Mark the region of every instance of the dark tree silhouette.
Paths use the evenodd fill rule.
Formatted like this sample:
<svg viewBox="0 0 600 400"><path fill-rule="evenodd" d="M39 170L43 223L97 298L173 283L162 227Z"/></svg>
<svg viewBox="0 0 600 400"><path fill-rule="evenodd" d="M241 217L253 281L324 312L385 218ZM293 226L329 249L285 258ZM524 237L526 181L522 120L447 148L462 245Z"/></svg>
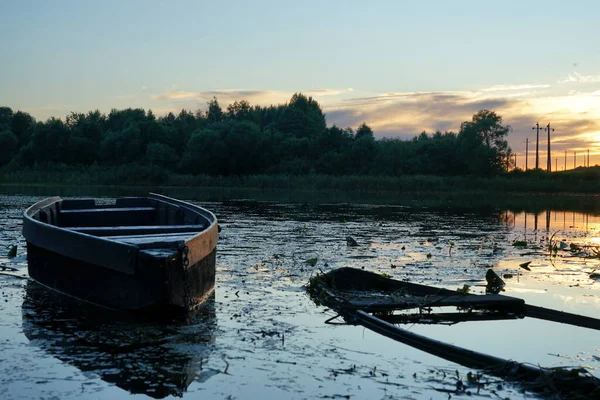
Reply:
<svg viewBox="0 0 600 400"><path fill-rule="evenodd" d="M505 169L505 161L509 156L511 151L505 138L511 130L510 126L502 126L502 117L492 111L486 110L480 110L473 116L472 121L467 121L462 123L460 132L458 136L458 140L460 144L460 154L464 164L464 169L472 174L483 175L487 176L499 173Z"/></svg>
<svg viewBox="0 0 600 400"><path fill-rule="evenodd" d="M224 119L224 115L216 97L212 97L214 98L212 100L208 102L208 109L207 113L206 118L210 123L220 122Z"/></svg>
<svg viewBox="0 0 600 400"><path fill-rule="evenodd" d="M266 107L252 106L245 100L235 101L223 111L215 97L207 103L207 110L194 112L186 110L158 117L150 110L136 109L112 110L106 115L96 110L86 114L73 112L63 120L51 118L44 122L36 122L29 114L0 106L0 165L3 169L60 164L86 166L94 164L116 166L129 177L138 174L164 180L168 171L191 174L230 175L269 174L308 174L313 173L333 175L363 174L397 176L409 174L492 176L503 172L506 160L511 153L506 140L510 127L503 125L501 117L493 111L481 110L471 120L462 123L459 134L451 132L428 134L424 132L410 140L390 139L376 139L373 131L365 122L356 128L327 127L324 113L316 100L296 92L288 103Z"/></svg>
<svg viewBox="0 0 600 400"><path fill-rule="evenodd" d="M14 158L17 149L18 143L17 137L9 130L0 131L0 166L7 164Z"/></svg>

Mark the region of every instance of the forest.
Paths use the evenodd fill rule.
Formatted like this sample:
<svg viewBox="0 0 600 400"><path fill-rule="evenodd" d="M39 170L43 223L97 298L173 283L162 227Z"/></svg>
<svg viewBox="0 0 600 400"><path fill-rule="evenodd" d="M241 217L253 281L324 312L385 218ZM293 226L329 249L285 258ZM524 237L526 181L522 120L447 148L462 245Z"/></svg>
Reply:
<svg viewBox="0 0 600 400"><path fill-rule="evenodd" d="M291 175L319 174L338 176L348 175L399 176L405 175L468 176L492 177L508 170L511 151L506 139L511 127L502 125L502 117L490 110L480 110L468 121L462 122L459 133L449 132L422 133L409 140L384 138L377 140L366 122L353 129L327 125L326 116L316 100L296 92L286 104L267 106L251 106L246 100L236 101L223 109L215 98L208 102L206 111L192 112L184 109L176 115L155 116L151 110L137 109L111 110L107 115L97 110L86 114L73 112L63 119L53 117L44 122L37 121L28 113L0 106L0 168L5 171L14 171L24 168L62 165L93 168L124 166L141 169L150 167L181 174L221 176L286 174Z"/></svg>

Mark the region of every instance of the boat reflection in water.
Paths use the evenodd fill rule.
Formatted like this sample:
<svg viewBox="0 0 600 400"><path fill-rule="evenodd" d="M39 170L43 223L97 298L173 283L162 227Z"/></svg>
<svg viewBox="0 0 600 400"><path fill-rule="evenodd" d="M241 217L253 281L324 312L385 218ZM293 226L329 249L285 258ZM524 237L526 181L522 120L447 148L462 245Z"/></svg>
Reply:
<svg viewBox="0 0 600 400"><path fill-rule="evenodd" d="M28 282L22 310L23 316L22 320L24 333L31 342L56 358L85 372L96 373L101 379L133 394L145 394L154 398L163 398L170 395L181 397L193 380L202 380L202 360L206 360L214 345L214 337L217 325L215 313L214 293L199 311L185 321L163 323L134 320L128 316L109 310L101 309L56 293L34 282Z"/></svg>

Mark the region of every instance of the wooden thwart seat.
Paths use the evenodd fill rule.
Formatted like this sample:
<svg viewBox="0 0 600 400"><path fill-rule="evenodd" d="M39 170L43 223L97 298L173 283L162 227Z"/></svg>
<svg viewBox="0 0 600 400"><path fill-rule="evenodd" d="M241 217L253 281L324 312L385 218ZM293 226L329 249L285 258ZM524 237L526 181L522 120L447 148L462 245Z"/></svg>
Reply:
<svg viewBox="0 0 600 400"><path fill-rule="evenodd" d="M207 225L201 224L197 224L195 225L150 225L128 226L114 226L92 227L65 227L66 229L91 235L105 237L139 235L157 235L177 233L186 233L199 232L205 229Z"/></svg>
<svg viewBox="0 0 600 400"><path fill-rule="evenodd" d="M153 207L112 207L108 208L76 209L61 210L58 216L58 220L61 227L91 227L148 225L153 222L156 215L156 209Z"/></svg>
<svg viewBox="0 0 600 400"><path fill-rule="evenodd" d="M123 236L117 236L107 237L108 240L133 245L140 249L157 248L174 248L187 241L191 235L178 233L179 234L155 235Z"/></svg>

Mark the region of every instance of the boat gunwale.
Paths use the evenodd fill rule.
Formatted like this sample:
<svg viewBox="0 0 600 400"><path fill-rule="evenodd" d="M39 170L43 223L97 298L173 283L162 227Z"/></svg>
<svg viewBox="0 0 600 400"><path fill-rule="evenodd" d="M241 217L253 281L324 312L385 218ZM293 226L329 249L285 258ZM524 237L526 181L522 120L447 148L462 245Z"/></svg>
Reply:
<svg viewBox="0 0 600 400"><path fill-rule="evenodd" d="M203 259L214 250L217 244L219 235L218 228L218 221L216 215L210 211L202 207L184 201L178 200L162 195L151 192L148 196L149 199L155 199L161 202L172 205L181 206L199 214L206 218L210 223L205 229L190 237L184 241L184 245L190 251L186 255L188 259L188 265L193 265Z"/></svg>
<svg viewBox="0 0 600 400"><path fill-rule="evenodd" d="M56 203L61 203L64 199L59 196L52 196L36 202L24 211L23 234L27 241L37 246L79 261L94 264L129 275L135 275L137 267L137 254L148 247L112 240L106 237L87 234L34 219L33 215L42 209ZM148 196L138 197L149 199L171 206L182 207L205 218L210 224L202 230L184 240L173 242L173 250L182 250L185 246L197 249L188 255L189 266L197 263L213 251L217 244L218 238L218 220L212 212L202 207L155 193L150 192ZM90 251L80 250L88 248L99 248L103 251ZM70 242L69 246L61 245L66 241Z"/></svg>
<svg viewBox="0 0 600 400"><path fill-rule="evenodd" d="M23 230L23 235L27 241L37 246L79 261L91 263L129 275L135 275L136 269L136 255L138 249L135 245L108 240L104 238L79 232L69 230L59 226L37 220L33 218L34 213L46 207L64 201L60 196L54 196L35 203L26 209L24 213ZM117 257L107 257L105 252L90 254L91 253L77 250L83 247L103 247L117 253ZM75 241L76 245L63 246L59 243L65 240ZM53 237L48 239L49 235Z"/></svg>

